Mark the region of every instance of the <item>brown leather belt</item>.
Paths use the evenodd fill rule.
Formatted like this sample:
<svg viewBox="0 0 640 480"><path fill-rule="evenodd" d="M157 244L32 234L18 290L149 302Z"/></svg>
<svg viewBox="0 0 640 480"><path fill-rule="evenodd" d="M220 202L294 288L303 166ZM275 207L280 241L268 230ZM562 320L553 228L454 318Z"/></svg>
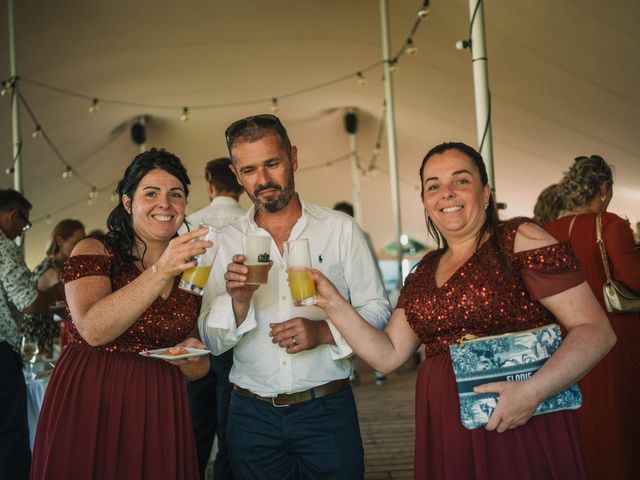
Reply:
<svg viewBox="0 0 640 480"><path fill-rule="evenodd" d="M234 390L241 395L250 398L254 398L271 404L276 407L284 407L304 402L336 393L350 386L350 381L347 379L341 379L332 381L322 385L303 391L289 394L285 393L279 394L273 397L265 397L257 395L248 390L234 384Z"/></svg>

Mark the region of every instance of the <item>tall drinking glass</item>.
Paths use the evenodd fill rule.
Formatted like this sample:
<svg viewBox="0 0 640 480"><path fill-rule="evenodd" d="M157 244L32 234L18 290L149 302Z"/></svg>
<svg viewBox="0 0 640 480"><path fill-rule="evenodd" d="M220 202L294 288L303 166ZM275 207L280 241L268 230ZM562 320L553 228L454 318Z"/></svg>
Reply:
<svg viewBox="0 0 640 480"><path fill-rule="evenodd" d="M34 368L34 364L36 360L37 355L39 351L38 345L37 338L31 335L24 335L22 338L20 347L22 355L23 360L27 363L27 371L26 375L30 381L35 378Z"/></svg>
<svg viewBox="0 0 640 480"><path fill-rule="evenodd" d="M311 257L308 239L300 239L286 242L285 243L285 251L288 277L293 306L304 306L315 305L316 301L316 296L315 285L308 274L307 269L311 267Z"/></svg>
<svg viewBox="0 0 640 480"><path fill-rule="evenodd" d="M179 288L192 294L202 296L204 292L204 288L207 282L217 253L218 245L215 228L209 225L201 224L198 228L208 228L207 233L199 238L199 239L213 242L213 246L206 249L206 252L193 258L196 262L196 266L184 271L180 281Z"/></svg>
<svg viewBox="0 0 640 480"><path fill-rule="evenodd" d="M266 284L268 281L268 275L270 264L271 236L262 235L255 233L248 233L243 236L243 253L245 257L244 265L249 269L247 276L246 284L255 285Z"/></svg>

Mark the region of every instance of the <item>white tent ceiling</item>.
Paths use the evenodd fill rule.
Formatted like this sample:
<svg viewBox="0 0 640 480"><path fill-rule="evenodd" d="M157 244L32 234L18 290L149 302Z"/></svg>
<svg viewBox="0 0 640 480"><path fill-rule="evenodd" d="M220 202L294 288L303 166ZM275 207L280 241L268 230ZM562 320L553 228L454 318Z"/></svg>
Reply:
<svg viewBox="0 0 640 480"><path fill-rule="evenodd" d="M34 207L30 218L37 220L27 239L27 260L33 266L42 256L47 234L58 220L69 217L81 219L89 229L102 227L110 208L109 193L138 149L123 126L142 113L148 115L147 146L166 147L186 162L193 181L189 212L207 204L202 173L205 161L225 154L223 131L228 123L243 116L268 111L271 97L282 97L280 115L300 153L300 170L295 180L306 199L328 206L351 197L349 160L330 162L345 156L350 149L342 121L346 106L358 109L360 154L367 163L374 147L383 98L382 67L367 71L368 85L359 86L354 76L336 84L287 97L292 93L352 74L382 59L378 0L290 0L179 1L15 0L18 67L23 78L92 97L155 105L174 105L174 109L102 104L97 114L88 114L89 100L45 89L25 81L20 84L25 99L66 162L101 193L92 207L86 201L90 188L76 178L62 180L63 165L41 138L32 139L33 124L26 112L22 111L24 190ZM485 12L492 108L497 199L509 205L501 216L529 215L539 191L558 179L576 155L598 153L616 166L615 194L609 209L635 222L640 220L640 89L640 3L635 0L486 0ZM426 239L416 171L427 148L446 140L460 140L476 146L472 69L468 51L456 51L454 42L468 36L469 13L467 0L432 0L431 12L414 37L420 54L403 57L395 76L396 110L403 231L422 241ZM394 237L387 159L383 145L378 174L362 181L363 223L378 249ZM390 26L394 53L402 45L413 24L421 0L390 0ZM11 165L12 154L9 100L0 100L0 152L3 170ZM0 11L0 78L10 77L6 0ZM12 176L1 174L0 188L12 187ZM189 122L179 120L184 105L191 106ZM248 104L197 110L196 106L244 103Z"/></svg>

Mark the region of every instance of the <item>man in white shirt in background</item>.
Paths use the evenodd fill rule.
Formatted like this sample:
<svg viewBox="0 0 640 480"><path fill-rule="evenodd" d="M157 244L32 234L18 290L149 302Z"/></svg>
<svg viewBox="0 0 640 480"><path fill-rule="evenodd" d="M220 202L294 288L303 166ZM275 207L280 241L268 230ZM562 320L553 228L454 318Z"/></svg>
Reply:
<svg viewBox="0 0 640 480"><path fill-rule="evenodd" d="M204 304L199 324L202 339L215 354L234 348L234 361L229 380L235 385L231 400L228 429L229 452L235 477L244 479L303 478L358 479L364 476L363 450L354 398L348 378L352 368L352 351L321 309L314 306L292 307L282 247L285 241L302 238L309 239L313 267L327 275L339 290L372 325L383 329L392 310L362 233L353 220L330 209L307 203L295 192L294 173L298 168L297 148L291 145L286 130L277 117L266 114L242 119L230 125L225 133L235 174L254 204L245 216L220 229L219 249L205 293ZM242 238L245 232L269 235L272 240L270 257L272 261L267 284L259 286L245 284L248 268L243 265Z"/></svg>
<svg viewBox="0 0 640 480"><path fill-rule="evenodd" d="M204 480L206 469L216 434L218 438L218 447L213 466L214 480L229 480L233 479L228 453L226 438L227 422L230 398L233 387L228 378L233 361L233 350L231 349L211 359L211 369L205 377L192 382L187 382L187 390L196 440L200 477ZM230 168L231 162L229 158L223 157L208 162L205 169L208 191L211 202L208 206L193 213L187 219L191 229L197 229L200 223L219 228L247 213L239 204L239 198L243 191Z"/></svg>

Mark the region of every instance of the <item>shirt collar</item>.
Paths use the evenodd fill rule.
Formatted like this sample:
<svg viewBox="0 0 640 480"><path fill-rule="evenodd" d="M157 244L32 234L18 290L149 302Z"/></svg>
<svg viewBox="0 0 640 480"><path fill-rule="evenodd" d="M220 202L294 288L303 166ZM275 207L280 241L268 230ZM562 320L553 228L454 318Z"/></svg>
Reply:
<svg viewBox="0 0 640 480"><path fill-rule="evenodd" d="M218 206L225 205L225 206L229 205L237 205L240 203L233 198L228 196L217 196L211 201L210 205L214 205Z"/></svg>
<svg viewBox="0 0 640 480"><path fill-rule="evenodd" d="M328 216L327 212L323 209L311 203L306 203L301 194L296 191L302 210L302 214L298 222L302 222L306 225L307 216L311 216L317 219L323 219ZM249 228L252 230L259 230L260 228L255 221L255 215L256 209L255 204L252 203L246 214L246 217L248 221L247 228L243 231L246 232Z"/></svg>

